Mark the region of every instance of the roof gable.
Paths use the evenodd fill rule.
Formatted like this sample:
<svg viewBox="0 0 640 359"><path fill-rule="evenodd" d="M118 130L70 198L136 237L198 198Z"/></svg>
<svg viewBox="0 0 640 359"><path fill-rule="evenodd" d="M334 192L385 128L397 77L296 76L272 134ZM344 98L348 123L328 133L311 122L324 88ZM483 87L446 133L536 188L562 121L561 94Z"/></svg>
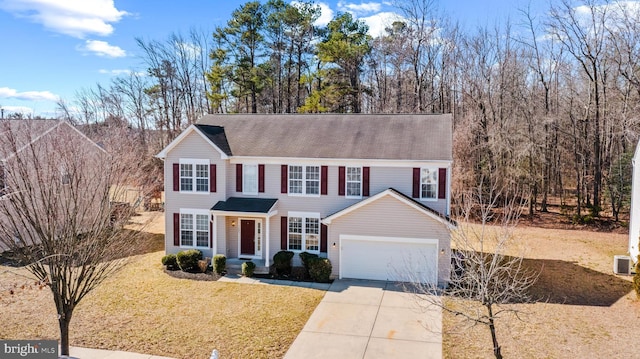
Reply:
<svg viewBox="0 0 640 359"><path fill-rule="evenodd" d="M208 129L202 129L197 125L191 125L185 130L162 150L161 152L156 155L156 157L161 158L166 158L168 153L182 141L190 134L195 132L199 135L209 144L217 151L220 153L222 159L227 159L230 154L230 152L227 145L226 151L220 147L212 140L216 139L219 143L225 136L224 132L221 135L220 131L214 128Z"/></svg>
<svg viewBox="0 0 640 359"><path fill-rule="evenodd" d="M457 228L457 223L448 217L443 215L436 211L413 199L392 188L390 188L373 196L363 200L355 204L322 219L322 223L329 224L334 220L350 213L381 199L385 197L390 196L422 213L431 218L441 223L451 229Z"/></svg>
<svg viewBox="0 0 640 359"><path fill-rule="evenodd" d="M345 114L307 114L303 115L281 114L235 114L233 115L208 115L203 117L196 126L200 133L227 155L246 157L365 159L409 160L432 161L452 161L452 115Z"/></svg>

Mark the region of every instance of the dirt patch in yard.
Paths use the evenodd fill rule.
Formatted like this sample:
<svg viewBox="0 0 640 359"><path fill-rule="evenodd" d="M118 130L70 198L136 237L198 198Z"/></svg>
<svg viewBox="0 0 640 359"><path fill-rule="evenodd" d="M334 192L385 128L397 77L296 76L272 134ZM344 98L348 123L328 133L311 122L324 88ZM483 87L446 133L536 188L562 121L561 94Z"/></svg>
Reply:
<svg viewBox="0 0 640 359"><path fill-rule="evenodd" d="M502 353L507 358L595 358L614 357L624 353L640 353L640 342L635 339L634 329L640 321L640 303L632 289L631 277L612 274L613 254L625 254L627 250L628 235L624 233L608 233L590 228L578 230L535 227L521 224L514 232L519 239L520 249L524 249L525 265L540 272L540 278L531 291L539 300L532 304L514 304L509 307L522 311L521 320L512 316L499 317L497 324L497 334L502 346ZM490 333L483 326L468 326L452 315L444 314L443 350L446 358L493 358ZM449 305L456 306L456 302L448 301Z"/></svg>

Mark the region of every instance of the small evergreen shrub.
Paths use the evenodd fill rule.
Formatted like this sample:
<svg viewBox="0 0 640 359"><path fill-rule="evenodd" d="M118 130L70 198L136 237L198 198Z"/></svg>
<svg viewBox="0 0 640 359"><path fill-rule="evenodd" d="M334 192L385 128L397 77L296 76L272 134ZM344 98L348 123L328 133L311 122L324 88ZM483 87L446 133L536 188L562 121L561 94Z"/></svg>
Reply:
<svg viewBox="0 0 640 359"><path fill-rule="evenodd" d="M309 273L310 262L314 259L319 257L317 256L319 255L306 252L303 252L298 255L301 259L303 265L307 273Z"/></svg>
<svg viewBox="0 0 640 359"><path fill-rule="evenodd" d="M192 250L187 250L179 252L176 256L178 265L182 271L193 271L198 269L198 261L202 259L203 255L201 251L196 249L190 249Z"/></svg>
<svg viewBox="0 0 640 359"><path fill-rule="evenodd" d="M226 271L226 256L222 254L216 254L213 258L213 268L216 274L221 274Z"/></svg>
<svg viewBox="0 0 640 359"><path fill-rule="evenodd" d="M168 254L164 256L163 256L161 260L163 266L164 265L167 269L171 270L174 270L178 268L177 259L175 254Z"/></svg>
<svg viewBox="0 0 640 359"><path fill-rule="evenodd" d="M275 254L273 259L276 272L279 275L290 275L292 268L291 261L294 255L294 253L290 251L280 251Z"/></svg>
<svg viewBox="0 0 640 359"><path fill-rule="evenodd" d="M241 267L242 274L247 277L252 277L254 273L256 266L256 264L251 261L246 261L248 262L244 262Z"/></svg>
<svg viewBox="0 0 640 359"><path fill-rule="evenodd" d="M319 282L324 283L329 282L332 270L332 266L330 260L325 258L319 258L311 260L310 266L309 273L311 277L315 282Z"/></svg>

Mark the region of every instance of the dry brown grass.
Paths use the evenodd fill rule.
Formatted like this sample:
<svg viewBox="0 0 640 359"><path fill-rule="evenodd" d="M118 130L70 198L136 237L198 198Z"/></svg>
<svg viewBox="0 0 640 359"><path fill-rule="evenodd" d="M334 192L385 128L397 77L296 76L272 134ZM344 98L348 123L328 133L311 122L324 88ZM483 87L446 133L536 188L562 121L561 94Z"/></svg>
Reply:
<svg viewBox="0 0 640 359"><path fill-rule="evenodd" d="M532 304L512 305L526 313L521 320L513 317L501 318L497 324L498 338L501 342L503 355L508 358L599 358L614 357L624 353L640 353L640 342L636 340L635 328L640 321L640 303L632 292L631 277L614 275L612 271L613 255L627 253L627 235L577 230L546 229L534 227L521 226L515 230L521 244L518 249L525 249L526 265L540 272L540 278L532 290L539 300ZM446 358L493 358L490 335L487 329L479 326L469 327L460 323L459 319L444 313L443 351ZM455 301L447 301L448 305L456 306Z"/></svg>
<svg viewBox="0 0 640 359"><path fill-rule="evenodd" d="M283 356L323 296L324 291L292 287L242 284L176 279L164 273L160 262L163 252L154 252L133 257L124 269L84 299L73 314L70 337L71 345L96 348L114 349L169 356L179 358L207 358L215 347L224 358L278 358ZM10 339L59 338L54 305L48 288L39 289L28 280L17 275L25 272L0 266L0 338Z"/></svg>

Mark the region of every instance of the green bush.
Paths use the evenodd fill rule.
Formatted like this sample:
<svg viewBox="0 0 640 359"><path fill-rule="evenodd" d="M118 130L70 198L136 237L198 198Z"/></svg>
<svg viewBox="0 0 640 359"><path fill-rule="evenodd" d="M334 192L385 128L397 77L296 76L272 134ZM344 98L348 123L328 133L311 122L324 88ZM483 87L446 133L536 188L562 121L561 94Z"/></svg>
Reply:
<svg viewBox="0 0 640 359"><path fill-rule="evenodd" d="M332 270L332 266L330 260L325 258L319 258L311 260L310 265L309 273L311 277L315 282L319 282L324 283L329 282Z"/></svg>
<svg viewBox="0 0 640 359"><path fill-rule="evenodd" d="M248 262L244 262L241 267L242 275L246 276L247 277L252 277L254 273L256 266L256 264L251 261L246 261Z"/></svg>
<svg viewBox="0 0 640 359"><path fill-rule="evenodd" d="M226 269L226 256L221 254L216 254L213 258L213 267L214 271L218 274L222 274Z"/></svg>
<svg viewBox="0 0 640 359"><path fill-rule="evenodd" d="M203 255L201 251L196 249L190 249L192 250L187 250L179 252L176 256L178 265L182 271L194 271L198 269L198 261L202 259Z"/></svg>
<svg viewBox="0 0 640 359"><path fill-rule="evenodd" d="M312 260L319 257L317 256L319 255L306 252L303 252L298 255L301 259L303 265L308 275L310 268L310 264Z"/></svg>
<svg viewBox="0 0 640 359"><path fill-rule="evenodd" d="M170 270L174 270L178 268L177 262L177 258L175 254L168 254L164 256L163 256L161 261L162 265L166 266L166 268Z"/></svg>
<svg viewBox="0 0 640 359"><path fill-rule="evenodd" d="M278 275L290 275L292 267L291 261L294 255L294 253L290 251L280 251L275 254L273 259L274 263L274 267Z"/></svg>

